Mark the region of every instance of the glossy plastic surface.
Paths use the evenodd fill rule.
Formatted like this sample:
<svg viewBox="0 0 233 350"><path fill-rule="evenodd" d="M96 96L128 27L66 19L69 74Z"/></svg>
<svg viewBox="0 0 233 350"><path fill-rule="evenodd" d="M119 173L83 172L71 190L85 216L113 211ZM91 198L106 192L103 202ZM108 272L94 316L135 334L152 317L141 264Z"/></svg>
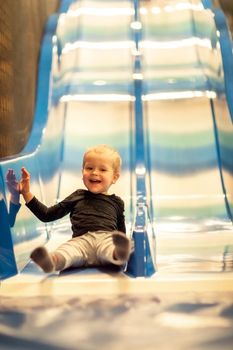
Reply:
<svg viewBox="0 0 233 350"><path fill-rule="evenodd" d="M68 217L53 225L46 225L38 221L23 204L15 212L15 221L11 215L10 196L5 180L8 169L13 169L19 180L21 167L25 166L31 174L32 190L37 197L49 205L71 193L75 189L82 186L81 171L83 153L87 147L101 143L107 143L118 149L123 159L123 167L121 177L113 190L125 200L128 235L133 237L136 246L128 271L135 276L149 276L155 272L155 256L159 268L184 267L183 261L198 269L200 260L205 269L221 270L224 261L232 257L232 219L233 201L232 170L233 130L226 97L224 75L226 71L213 14L198 1L187 2L167 1L166 6L156 1L143 2L139 7L138 1L113 1L109 2L93 1L64 1L61 5L61 13L50 17L42 46L39 73L37 105L34 123L30 138L22 153L15 157L1 161L0 197L1 203L1 240L0 279L5 278L22 270L29 260L29 254L34 247L47 241L52 233L62 230L69 238L71 234ZM143 256L139 268L135 267L139 255ZM155 252L154 231L157 237L157 247Z"/></svg>

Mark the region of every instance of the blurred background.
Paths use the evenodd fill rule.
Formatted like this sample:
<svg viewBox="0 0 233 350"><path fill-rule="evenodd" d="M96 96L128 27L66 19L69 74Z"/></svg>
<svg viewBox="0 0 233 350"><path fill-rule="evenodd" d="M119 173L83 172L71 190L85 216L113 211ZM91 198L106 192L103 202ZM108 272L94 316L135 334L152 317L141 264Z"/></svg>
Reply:
<svg viewBox="0 0 233 350"><path fill-rule="evenodd" d="M30 132L34 114L39 53L44 27L49 15L55 12L58 8L60 0L8 0L0 2L0 158L18 153L25 145Z"/></svg>

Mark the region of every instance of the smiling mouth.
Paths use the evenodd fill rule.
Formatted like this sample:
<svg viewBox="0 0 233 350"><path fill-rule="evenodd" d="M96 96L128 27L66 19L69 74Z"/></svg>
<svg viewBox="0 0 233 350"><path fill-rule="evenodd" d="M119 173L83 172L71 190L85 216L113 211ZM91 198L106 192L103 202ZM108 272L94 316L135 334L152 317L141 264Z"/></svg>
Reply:
<svg viewBox="0 0 233 350"><path fill-rule="evenodd" d="M101 183L101 181L99 180L90 180L91 183Z"/></svg>

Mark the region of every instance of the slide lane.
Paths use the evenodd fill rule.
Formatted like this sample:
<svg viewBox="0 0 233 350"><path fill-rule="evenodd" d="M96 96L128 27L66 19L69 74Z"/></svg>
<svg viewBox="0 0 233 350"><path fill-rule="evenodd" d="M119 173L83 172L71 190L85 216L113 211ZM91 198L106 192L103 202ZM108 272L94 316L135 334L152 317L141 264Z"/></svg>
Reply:
<svg viewBox="0 0 233 350"><path fill-rule="evenodd" d="M10 194L6 187L5 178L8 168L12 168L19 179L21 166L26 166L31 174L32 190L45 204L50 205L63 198L79 187L83 187L81 172L83 152L89 147L98 144L107 143L118 149L123 159L123 164L121 178L112 190L124 199L126 212L126 222L129 236L132 229L134 217L133 206L135 206L135 181L132 169L134 160L134 137L133 104L134 100L132 55L135 45L131 33L130 24L133 19L134 12L132 2L113 2L106 7L102 2L92 2L79 1L70 3L68 12L50 18L47 29L41 61L40 90L38 112L29 141L22 153L18 156L1 162L2 202L5 212L10 213ZM9 217L4 218L4 224L7 229L5 235L1 237L2 248L7 240L7 245L5 254L6 258L1 259L1 277L3 278L22 270L29 260L30 251L40 244L45 244L54 233L62 231L62 235L57 235L57 241L70 237L71 231L67 218L52 224L44 224L32 216L23 204L17 213L13 227L9 228ZM50 74L50 82L48 86L48 101L45 101L43 79L47 78L46 74ZM121 25L120 30L116 30L116 24L120 21ZM44 100L44 111L42 105L42 96ZM48 110L48 118L44 117Z"/></svg>
<svg viewBox="0 0 233 350"><path fill-rule="evenodd" d="M203 9L201 1L181 3L171 2L164 6L156 1L150 1L141 11L143 33L140 45L143 59L144 88L142 96L143 101L144 129L147 148L148 187L150 191L150 201L157 242L157 258L158 268L169 270L221 270L226 268L225 262L232 260L233 242L232 214L233 182L232 153L233 149L233 127L225 95L223 61L216 26L212 11Z"/></svg>
<svg viewBox="0 0 233 350"><path fill-rule="evenodd" d="M133 142L134 126L133 103L132 52L134 45L130 29L133 13L132 2L113 2L106 6L100 1L91 2L79 1L71 5L67 14L62 16L58 23L57 34L62 50L56 69L52 99L54 104L59 103L65 105L65 123L62 162L62 171L60 181L59 197L63 198L77 188L83 187L81 170L82 166L82 156L86 149L97 144L110 144L119 151L123 160L121 177L119 182L113 187L113 191L125 200L126 220L129 234L132 229L133 221L132 205L135 200L135 190L132 185L133 179L132 169L133 165ZM118 31L116 30L118 22L122 23Z"/></svg>

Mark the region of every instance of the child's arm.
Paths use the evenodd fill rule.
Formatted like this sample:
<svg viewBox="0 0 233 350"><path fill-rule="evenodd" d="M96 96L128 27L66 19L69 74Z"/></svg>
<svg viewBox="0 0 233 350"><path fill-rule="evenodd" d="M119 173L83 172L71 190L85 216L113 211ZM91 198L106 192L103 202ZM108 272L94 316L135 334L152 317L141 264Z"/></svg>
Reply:
<svg viewBox="0 0 233 350"><path fill-rule="evenodd" d="M28 171L22 166L22 174L19 186L20 192L23 196L27 206L35 216L43 222L48 222L56 220L61 218L66 215L71 211L73 204L72 198L67 197L66 199L61 202L54 205L48 207L37 199L34 195L30 190L30 175Z"/></svg>
<svg viewBox="0 0 233 350"><path fill-rule="evenodd" d="M34 196L31 192L30 189L30 175L28 171L23 167L22 166L21 172L22 174L19 186L20 192L23 196L24 199L26 203L29 203Z"/></svg>

